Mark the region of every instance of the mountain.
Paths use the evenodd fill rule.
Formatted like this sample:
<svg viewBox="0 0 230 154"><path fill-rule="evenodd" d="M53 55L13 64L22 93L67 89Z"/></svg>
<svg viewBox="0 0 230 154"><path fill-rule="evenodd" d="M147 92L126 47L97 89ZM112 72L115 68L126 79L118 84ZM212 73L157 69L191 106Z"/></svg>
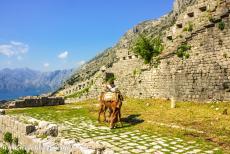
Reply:
<svg viewBox="0 0 230 154"><path fill-rule="evenodd" d="M35 95L39 95L43 93L53 92L54 91L58 89L64 81L65 80L72 74L73 70L58 70L51 72L41 72L26 68L12 69L7 68L0 70L0 100L7 99L12 99L17 98L22 96Z"/></svg>

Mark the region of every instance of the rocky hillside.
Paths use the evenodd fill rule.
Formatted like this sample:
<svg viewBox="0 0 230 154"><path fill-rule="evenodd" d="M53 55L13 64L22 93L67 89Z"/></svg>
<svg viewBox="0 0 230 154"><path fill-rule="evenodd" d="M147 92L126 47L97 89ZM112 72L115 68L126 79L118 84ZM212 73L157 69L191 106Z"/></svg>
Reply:
<svg viewBox="0 0 230 154"><path fill-rule="evenodd" d="M126 32L116 45L90 61L83 66L79 71L75 73L57 93L61 95L67 95L67 97L94 98L99 94L102 81L99 77L104 73L98 70L105 65L107 68L106 72L115 74L116 79L116 83L124 94L131 97L152 98L168 98L175 97L181 100L203 101L212 100L230 100L230 62L229 58L230 54L229 37L230 39L229 17L230 7L229 0L175 0L173 10L169 13L156 20L150 20L142 22ZM145 65L140 57L132 51L132 46L139 34L143 34L150 38L154 38L158 36L162 39L164 49L155 62L154 67L149 65Z"/></svg>
<svg viewBox="0 0 230 154"><path fill-rule="evenodd" d="M103 52L92 59L85 64L80 68L67 80L64 85L61 89L67 88L72 86L73 85L78 82L82 82L86 80L88 80L98 72L102 66L111 67L112 67L113 63L115 63L117 60L115 53L113 48L108 48Z"/></svg>
<svg viewBox="0 0 230 154"><path fill-rule="evenodd" d="M66 78L70 77L72 70L59 70L51 72L41 72L32 70L27 68L19 69L11 69L5 68L7 69L0 70L0 100L5 99L18 98L16 97L31 95L38 95L40 94L54 91L58 89Z"/></svg>
<svg viewBox="0 0 230 154"><path fill-rule="evenodd" d="M169 13L158 20L153 20L145 21L137 25L132 29L125 33L125 34L115 46L107 49L92 59L75 72L70 79L65 82L65 84L62 89L65 88L69 87L74 84L89 79L98 71L99 71L102 66L111 67L112 67L113 63L116 63L118 59L117 60L116 51L119 49L125 46L125 47L130 46L132 42L138 34L143 32L147 33L150 37L156 35L157 35L163 30L168 28L173 25L178 15L178 13L185 9L188 6L193 4L196 0L176 0L174 3L174 10Z"/></svg>

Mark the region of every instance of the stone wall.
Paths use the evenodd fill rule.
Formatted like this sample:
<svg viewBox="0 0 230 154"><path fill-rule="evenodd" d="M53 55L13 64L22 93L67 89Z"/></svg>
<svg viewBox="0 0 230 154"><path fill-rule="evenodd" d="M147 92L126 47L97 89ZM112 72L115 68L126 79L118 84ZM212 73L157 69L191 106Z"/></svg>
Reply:
<svg viewBox="0 0 230 154"><path fill-rule="evenodd" d="M121 60L118 63L114 64L110 71L115 73L117 77L117 83L122 91L124 93L128 96L146 98L168 98L175 97L180 100L204 101L215 100L230 100L230 48L229 44L230 42L229 7L226 7L227 2L225 1L217 5L217 1L204 1L189 7L188 7L186 11L178 17L175 25L167 31L165 37L167 37L170 32L172 35L173 41L165 39L166 49L160 57L161 58L161 62L157 68L144 65L143 64L140 59L135 58L130 51L117 52ZM173 53L181 43L186 43L192 47L189 52L190 58L183 60ZM211 22L203 19L209 8L215 8L211 14L216 22ZM183 31L183 27L189 22L193 21L193 32L187 32ZM226 24L224 30L219 30L218 25L221 20ZM177 27L178 23L183 23L182 27ZM137 69L140 74L133 74ZM188 18L188 14L193 14L194 15ZM207 10L201 10L201 8L206 8Z"/></svg>
<svg viewBox="0 0 230 154"><path fill-rule="evenodd" d="M64 105L65 103L64 98L62 97L32 97L28 98L25 98L21 100L17 100L7 103L9 104L5 107L8 108L17 108L34 107L51 106L60 105Z"/></svg>
<svg viewBox="0 0 230 154"><path fill-rule="evenodd" d="M116 84L124 95L132 97L151 98L169 98L174 97L179 100L198 101L210 101L214 100L225 101L230 101L230 29L229 12L230 4L229 0L197 0L195 1L186 1L186 5L182 5L180 4L183 10L173 12L168 15L164 16L158 20L144 22L144 23L134 27L125 34L114 48L118 61L114 62L115 63L105 71L114 73L116 77ZM135 38L141 32L147 33L149 37L154 37L157 33L161 32L165 47L163 53L159 56L160 62L157 68L143 64L142 60L130 50L130 46ZM80 99L95 98L100 93L103 80L94 76L90 78L94 84L90 88L90 90ZM189 59L181 59L174 53L181 44L187 44L191 46L191 50L188 51L189 55ZM226 25L222 31L219 27L220 23L224 23ZM193 26L191 31L186 30L189 24ZM172 19L175 19L174 25L171 25ZM99 70L97 74L103 74ZM189 2L190 6L187 6L187 2ZM81 84L81 82L77 82L76 84ZM183 0L177 2L181 3ZM73 90L72 92L77 92Z"/></svg>
<svg viewBox="0 0 230 154"><path fill-rule="evenodd" d="M53 126L55 124L50 124L46 122L43 121L36 126L32 124L26 124L17 119L17 118L6 115L0 115L0 142L3 142L3 139L4 133L8 132L12 133L13 137L14 137L18 138L19 144L19 146L23 147L28 151L32 151L33 153L40 154L73 154L90 153L107 154L111 154L115 153L111 150L107 149L102 145L91 140L92 141L81 141L81 142L69 139L65 139L60 137L52 137L50 136L44 139L44 138L37 137L36 132L38 132L38 129L39 125L49 125ZM50 126L49 129L51 128Z"/></svg>

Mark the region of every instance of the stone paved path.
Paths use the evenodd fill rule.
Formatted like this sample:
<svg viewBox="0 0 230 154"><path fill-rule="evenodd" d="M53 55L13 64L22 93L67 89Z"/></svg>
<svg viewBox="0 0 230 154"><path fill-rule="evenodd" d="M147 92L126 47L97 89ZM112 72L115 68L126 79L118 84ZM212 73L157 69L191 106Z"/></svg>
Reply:
<svg viewBox="0 0 230 154"><path fill-rule="evenodd" d="M89 139L94 139L113 149L117 153L122 153L126 154L131 153L147 153L145 154L152 153L158 151L158 153L173 154L185 153L188 154L195 154L199 153L206 154L210 154L214 153L220 149L209 146L207 145L205 146L200 144L194 141L189 142L185 142L185 141L179 138L162 136L161 134L148 135L139 131L131 131L126 128L110 130L110 129L106 127L96 126L96 122L86 117L82 117L80 118L74 118L70 120L65 122L65 128L62 132L62 135L68 138Z"/></svg>

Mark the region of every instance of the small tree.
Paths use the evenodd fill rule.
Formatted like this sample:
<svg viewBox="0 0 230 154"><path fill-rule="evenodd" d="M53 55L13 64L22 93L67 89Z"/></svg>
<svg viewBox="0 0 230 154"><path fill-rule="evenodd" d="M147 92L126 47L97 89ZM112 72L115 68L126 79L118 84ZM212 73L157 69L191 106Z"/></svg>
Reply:
<svg viewBox="0 0 230 154"><path fill-rule="evenodd" d="M192 49L191 48L191 46L186 44L183 44L181 45L177 48L176 55L181 58L184 59L185 59L189 58L190 54L189 56L188 50Z"/></svg>
<svg viewBox="0 0 230 154"><path fill-rule="evenodd" d="M10 152L8 147L5 145L1 147L0 148L0 154L9 154L9 152Z"/></svg>
<svg viewBox="0 0 230 154"><path fill-rule="evenodd" d="M161 37L157 37L153 39L147 38L145 35L141 34L140 34L134 43L134 46L133 44L132 49L134 52L135 53L141 56L141 57L144 61L145 64L147 64L151 63L152 59L152 58L157 56L162 52L163 48L163 44L161 39L159 38Z"/></svg>
<svg viewBox="0 0 230 154"><path fill-rule="evenodd" d="M12 133L8 132L7 131L4 135L3 140L6 142L11 144L13 142Z"/></svg>

